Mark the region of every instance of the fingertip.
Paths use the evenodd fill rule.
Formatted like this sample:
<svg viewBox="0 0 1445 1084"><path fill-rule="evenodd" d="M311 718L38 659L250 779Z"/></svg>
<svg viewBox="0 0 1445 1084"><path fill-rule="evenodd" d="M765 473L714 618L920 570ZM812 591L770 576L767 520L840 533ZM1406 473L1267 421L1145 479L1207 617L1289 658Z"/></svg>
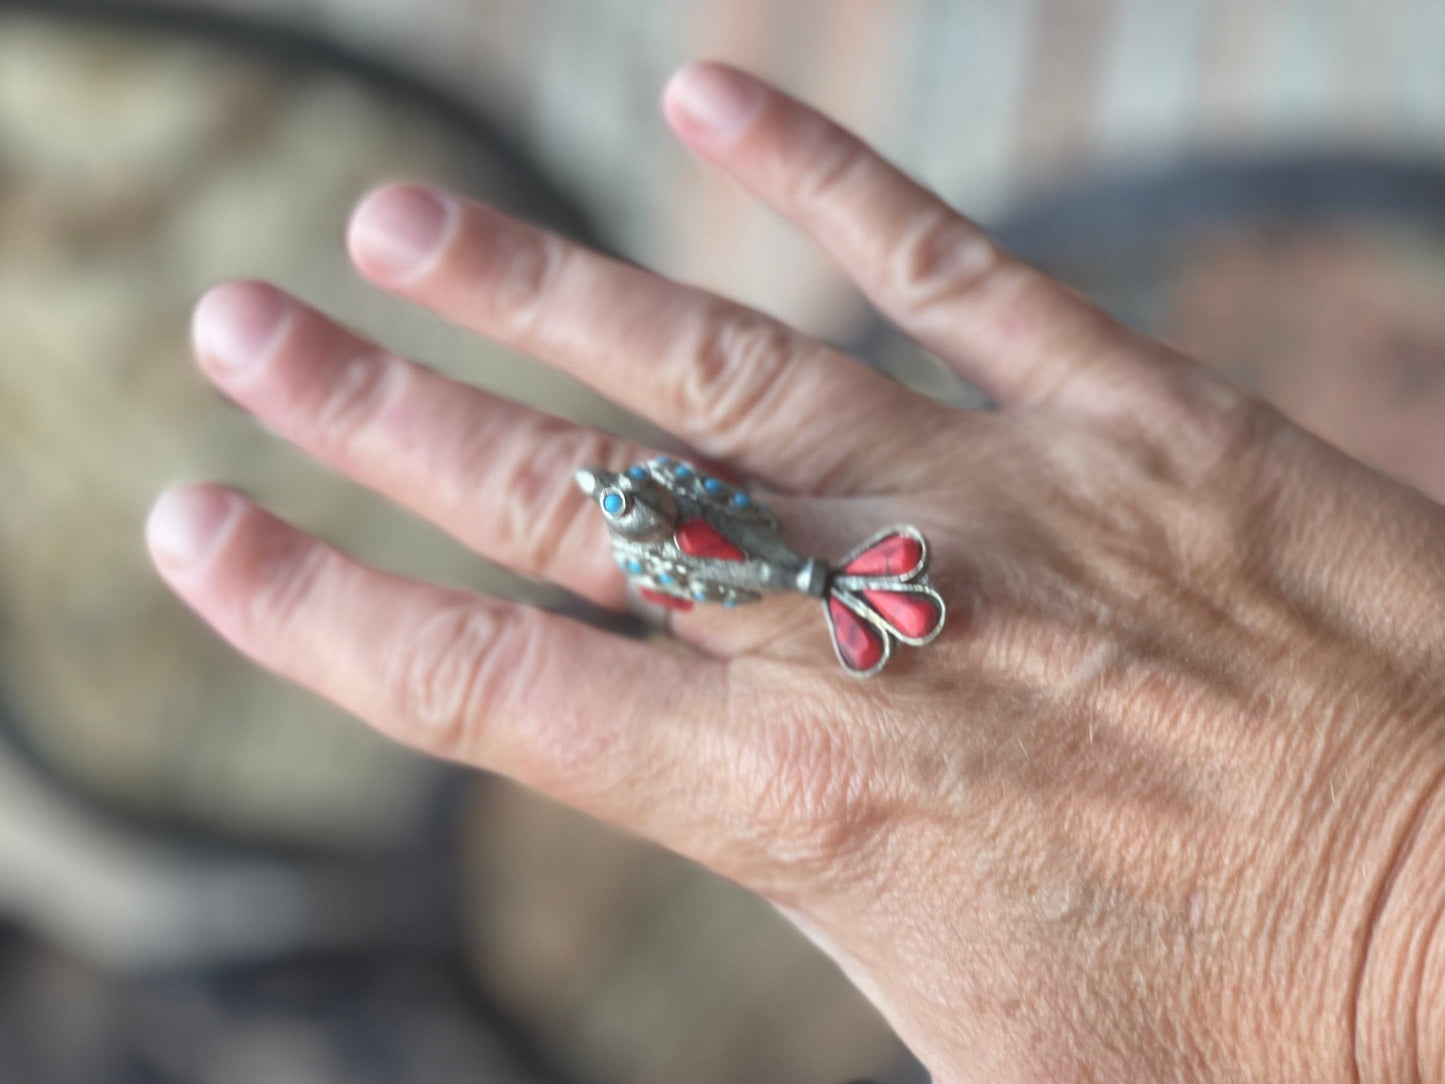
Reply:
<svg viewBox="0 0 1445 1084"><path fill-rule="evenodd" d="M262 363L273 353L294 308L294 303L283 291L267 283L254 280L238 280L217 285L205 293L194 306L191 324L192 350L204 369L218 376L236 376Z"/></svg>
<svg viewBox="0 0 1445 1084"><path fill-rule="evenodd" d="M351 216L346 233L346 245L352 262L363 275L385 286L403 285L423 275L433 267L445 250L460 217L458 200L448 194L430 186L412 183L389 183L372 191L358 203Z"/></svg>
<svg viewBox="0 0 1445 1084"><path fill-rule="evenodd" d="M686 141L708 147L725 147L740 138L750 129L761 113L767 97L766 84L741 70L717 61L702 61L690 64L678 70L669 80L664 89L662 101L664 115L675 132Z"/></svg>
<svg viewBox="0 0 1445 1084"><path fill-rule="evenodd" d="M173 486L162 492L152 506L146 520L145 533L147 547L157 568L164 573L185 573L203 565L218 548L244 507L246 501L238 494L215 484L203 483Z"/></svg>

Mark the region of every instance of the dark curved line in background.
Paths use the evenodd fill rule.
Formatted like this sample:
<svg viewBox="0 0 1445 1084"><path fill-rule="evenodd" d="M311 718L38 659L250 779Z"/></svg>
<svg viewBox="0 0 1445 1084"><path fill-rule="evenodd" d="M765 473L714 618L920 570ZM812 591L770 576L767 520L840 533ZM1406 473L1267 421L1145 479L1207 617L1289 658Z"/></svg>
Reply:
<svg viewBox="0 0 1445 1084"><path fill-rule="evenodd" d="M1061 182L1045 194L1023 199L1016 209L984 225L1005 249L1050 272L1092 258L1109 259L1151 246L1163 247L1197 229L1222 225L1290 227L1322 222L1394 222L1406 228L1445 231L1445 163L1435 158L1321 152L1283 155L1202 154L1149 171L1108 170ZM846 345L855 355L877 362L902 332L874 313Z"/></svg>
<svg viewBox="0 0 1445 1084"><path fill-rule="evenodd" d="M1397 220L1408 225L1445 228L1445 164L1437 160L1321 152L1284 156L1200 156L1149 173L1102 173L1063 184L1052 193L1029 201L993 225L993 232L1003 245L1024 258L1043 263L1073 255L1119 252L1200 227L1228 223L1302 224L1327 219Z"/></svg>

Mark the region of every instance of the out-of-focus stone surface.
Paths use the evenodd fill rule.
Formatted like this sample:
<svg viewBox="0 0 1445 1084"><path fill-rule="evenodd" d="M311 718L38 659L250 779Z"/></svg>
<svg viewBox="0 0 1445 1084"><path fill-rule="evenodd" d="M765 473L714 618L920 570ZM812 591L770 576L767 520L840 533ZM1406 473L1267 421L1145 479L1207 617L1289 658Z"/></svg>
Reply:
<svg viewBox="0 0 1445 1084"><path fill-rule="evenodd" d="M524 1020L542 1047L579 1079L665 1084L674 1081L834 1083L851 1079L898 1080L903 1054L876 1013L778 912L752 894L687 862L509 784L480 792L466 846L468 894L464 913L472 931L474 967L511 1018Z"/></svg>
<svg viewBox="0 0 1445 1084"><path fill-rule="evenodd" d="M507 1038L477 1026L474 994L464 974L431 961L334 959L260 965L223 977L173 976L159 980L139 980L107 973L48 948L5 933L0 936L0 1079L17 1084L128 1084L135 1081L184 1081L188 1084L431 1084L552 1084L554 1077L508 1044Z"/></svg>

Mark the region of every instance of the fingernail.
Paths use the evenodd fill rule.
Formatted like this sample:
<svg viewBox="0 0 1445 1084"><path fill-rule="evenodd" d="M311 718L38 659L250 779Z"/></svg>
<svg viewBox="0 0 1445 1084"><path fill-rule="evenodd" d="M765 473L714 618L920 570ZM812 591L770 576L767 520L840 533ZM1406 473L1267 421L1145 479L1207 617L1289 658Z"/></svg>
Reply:
<svg viewBox="0 0 1445 1084"><path fill-rule="evenodd" d="M238 508L236 497L224 491L206 487L189 487L168 490L156 501L147 519L146 534L148 545L155 554L170 564L181 567L195 564L207 555Z"/></svg>
<svg viewBox="0 0 1445 1084"><path fill-rule="evenodd" d="M349 243L354 257L367 274L389 281L399 281L415 275L426 269L439 254L455 212L455 201L441 193L417 185L397 185L382 189L367 197L354 212L349 231Z"/></svg>
<svg viewBox="0 0 1445 1084"><path fill-rule="evenodd" d="M666 99L680 110L692 134L702 136L711 142L720 143L735 139L748 128L760 112L764 98L764 88L759 82L733 69L714 64L700 64L684 68L673 77L666 91Z"/></svg>
<svg viewBox="0 0 1445 1084"><path fill-rule="evenodd" d="M193 318L192 333L197 356L212 366L235 374L250 368L267 357L293 304L280 290L260 282L238 282L215 287L197 303Z"/></svg>

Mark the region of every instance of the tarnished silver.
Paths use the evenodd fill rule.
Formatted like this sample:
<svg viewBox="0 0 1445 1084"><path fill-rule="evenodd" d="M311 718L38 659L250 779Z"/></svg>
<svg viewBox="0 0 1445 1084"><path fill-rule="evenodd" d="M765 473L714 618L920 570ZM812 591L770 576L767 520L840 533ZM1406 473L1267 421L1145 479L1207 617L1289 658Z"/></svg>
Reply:
<svg viewBox="0 0 1445 1084"><path fill-rule="evenodd" d="M640 463L618 473L590 467L576 472L577 485L597 503L609 527L615 560L648 602L684 610L696 602L735 606L756 601L765 593L792 591L822 599L839 661L849 673L862 677L877 674L892 656L894 640L916 646L928 643L941 632L946 614L943 600L928 581L928 547L921 533L910 525L882 530L832 566L819 559L799 555L783 542L778 518L746 491L681 460L663 456Z"/></svg>

